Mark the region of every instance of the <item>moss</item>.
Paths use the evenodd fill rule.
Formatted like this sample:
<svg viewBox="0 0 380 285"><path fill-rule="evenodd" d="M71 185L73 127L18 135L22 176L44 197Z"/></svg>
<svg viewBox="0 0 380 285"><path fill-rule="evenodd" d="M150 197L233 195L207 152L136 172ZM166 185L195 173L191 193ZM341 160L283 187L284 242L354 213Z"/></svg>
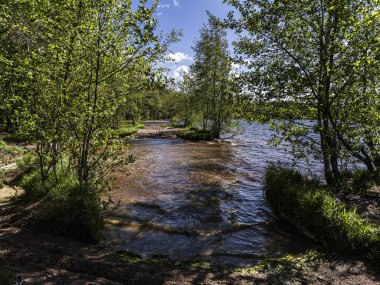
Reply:
<svg viewBox="0 0 380 285"><path fill-rule="evenodd" d="M379 227L370 224L359 217L355 210L346 209L345 205L337 200L326 187L321 185L316 179L308 179L293 169L284 168L276 166L269 166L265 175L265 184L264 189L266 193L267 199L272 206L280 215L288 220L302 230L311 234L328 248L338 251L357 255L358 257L369 256L375 261L380 262L380 234Z"/></svg>
<svg viewBox="0 0 380 285"><path fill-rule="evenodd" d="M309 268L319 260L321 256L317 251L312 250L305 253L306 254L296 255L287 255L282 257L276 258L265 258L258 261L257 265L247 268L236 268L231 271L236 272L241 276L254 276L258 274L268 274L268 280L275 278L278 279L288 279L293 280L297 278L302 278L304 270Z"/></svg>
<svg viewBox="0 0 380 285"><path fill-rule="evenodd" d="M121 258L125 261L129 263L138 263L143 261L143 257L136 253L132 251L127 251L120 253Z"/></svg>
<svg viewBox="0 0 380 285"><path fill-rule="evenodd" d="M211 134L209 130L204 130L190 129L182 132L180 132L176 135L181 138L193 141L209 141L213 139Z"/></svg>

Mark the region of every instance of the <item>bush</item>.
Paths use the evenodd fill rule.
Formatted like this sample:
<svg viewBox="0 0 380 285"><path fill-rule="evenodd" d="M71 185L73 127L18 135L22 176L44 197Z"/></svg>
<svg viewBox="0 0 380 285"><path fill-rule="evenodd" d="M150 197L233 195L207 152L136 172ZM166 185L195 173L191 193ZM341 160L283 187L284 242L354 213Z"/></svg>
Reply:
<svg viewBox="0 0 380 285"><path fill-rule="evenodd" d="M13 272L8 268L4 265L3 265L1 261L0 266L0 284L5 285L13 285L15 280L15 273Z"/></svg>
<svg viewBox="0 0 380 285"><path fill-rule="evenodd" d="M265 176L265 184L264 188L268 201L277 213L282 217L289 221L303 231L311 234L328 248L339 251L369 257L375 261L380 262L380 232L378 227L373 226L367 222L362 220L355 210L348 210L343 203L336 200L331 194L326 187L322 186L316 179L308 179L295 170L272 165L268 167Z"/></svg>
<svg viewBox="0 0 380 285"><path fill-rule="evenodd" d="M7 143L2 140L0 140L0 153L7 154L16 155L21 154L23 153L23 149L17 146L7 144Z"/></svg>
<svg viewBox="0 0 380 285"><path fill-rule="evenodd" d="M212 140L212 136L209 130L198 130L193 128L189 129L189 130L181 132L178 133L177 136L184 139L195 141L208 141Z"/></svg>
<svg viewBox="0 0 380 285"><path fill-rule="evenodd" d="M378 173L374 172L370 172L367 170L360 169L353 172L352 183L352 190L355 192L367 192L368 189L375 184L378 176Z"/></svg>
<svg viewBox="0 0 380 285"><path fill-rule="evenodd" d="M93 189L89 189L83 194L79 192L79 184L77 180L73 175L59 171L56 176L52 171L44 182L42 179L38 168L24 176L20 184L25 190L26 199L30 202L35 201L44 201L41 205L40 212L36 218L38 226L57 234L76 237L82 240L93 241L99 239L104 223L102 208L99 191Z"/></svg>
<svg viewBox="0 0 380 285"><path fill-rule="evenodd" d="M138 124L136 125L126 125L120 128L113 130L111 130L111 137L116 138L124 138L129 137L137 133L139 129L141 129L145 128L145 125L143 124Z"/></svg>

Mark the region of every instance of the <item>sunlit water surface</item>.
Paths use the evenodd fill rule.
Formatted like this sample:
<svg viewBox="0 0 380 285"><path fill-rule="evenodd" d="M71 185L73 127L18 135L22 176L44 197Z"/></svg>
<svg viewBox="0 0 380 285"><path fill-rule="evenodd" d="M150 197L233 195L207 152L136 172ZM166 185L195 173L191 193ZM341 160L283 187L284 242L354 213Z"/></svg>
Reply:
<svg viewBox="0 0 380 285"><path fill-rule="evenodd" d="M265 199L263 188L263 174L269 162L293 163L292 156L287 152L285 146L276 147L268 145L271 134L268 126L255 124L246 126L246 132L225 142L190 142L179 139L144 139L133 141L128 151L137 157L136 161L128 167L128 175L122 172L114 174L114 190L111 195L113 199L120 201L120 209L109 217L112 222L107 228L105 240L124 251L132 251L144 256L163 255L178 259L198 259L236 265L247 266L264 256L280 256L289 252L298 252L314 246L312 242L294 231L289 225L277 219ZM321 173L322 167L319 162L312 160L308 163L299 160L298 167L303 172Z"/></svg>

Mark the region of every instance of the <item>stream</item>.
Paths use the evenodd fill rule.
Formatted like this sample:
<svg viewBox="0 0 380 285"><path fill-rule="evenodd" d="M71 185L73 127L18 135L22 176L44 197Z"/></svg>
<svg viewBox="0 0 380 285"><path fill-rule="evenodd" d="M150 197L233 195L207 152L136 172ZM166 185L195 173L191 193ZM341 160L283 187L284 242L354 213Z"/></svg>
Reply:
<svg viewBox="0 0 380 285"><path fill-rule="evenodd" d="M108 218L112 221L107 227L104 240L123 251L132 251L143 256L164 255L176 259L201 260L239 266L249 266L260 258L281 256L287 253L296 253L314 247L314 243L298 233L289 225L278 219L266 202L263 190L263 175L269 162L293 163L293 159L284 146L275 147L267 144L271 134L268 126L256 124L247 125L244 133L226 141L218 142L190 142L182 139L156 138L137 139L131 143L127 154L132 154L138 158L133 164L128 165L126 170L114 174L114 189L111 193L113 200L120 201L120 208ZM308 163L301 161L297 161L298 168L304 172L322 173L322 164L311 159Z"/></svg>

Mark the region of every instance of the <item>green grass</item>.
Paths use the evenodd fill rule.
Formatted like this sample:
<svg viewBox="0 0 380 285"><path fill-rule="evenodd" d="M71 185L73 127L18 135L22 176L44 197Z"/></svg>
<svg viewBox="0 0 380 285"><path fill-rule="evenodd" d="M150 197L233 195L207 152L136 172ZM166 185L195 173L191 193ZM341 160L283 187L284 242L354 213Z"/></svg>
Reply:
<svg viewBox="0 0 380 285"><path fill-rule="evenodd" d="M375 171L369 171L365 169L358 169L342 173L341 185L340 190L347 192L361 194L368 192L372 187L380 184L380 174L379 170Z"/></svg>
<svg viewBox="0 0 380 285"><path fill-rule="evenodd" d="M0 169L0 187L1 189L4 185L5 175L5 171L2 169Z"/></svg>
<svg viewBox="0 0 380 285"><path fill-rule="evenodd" d="M128 124L124 122L120 124L120 128L113 130L111 130L111 136L114 138L126 138L132 136L137 133L139 129L141 129L145 128L145 125L140 123L136 125Z"/></svg>
<svg viewBox="0 0 380 285"><path fill-rule="evenodd" d="M37 156L33 153L25 153L20 159L16 160L16 164L19 170L25 170L31 168L35 166L37 161Z"/></svg>
<svg viewBox="0 0 380 285"><path fill-rule="evenodd" d="M0 141L0 165L3 164L8 164L12 163L18 158L26 152L25 150L20 147L14 145L10 145L5 142L1 140Z"/></svg>
<svg viewBox="0 0 380 285"><path fill-rule="evenodd" d="M50 172L46 180L42 181L38 166L32 171L22 178L21 185L25 191L25 202L40 202L39 212L34 214L34 218L39 226L47 231L66 236L71 236L88 241L94 241L99 239L104 225L104 218L102 212L102 206L98 191L94 189L88 189L84 195L79 192L79 185L78 181L74 175L57 170L57 178L54 173Z"/></svg>
<svg viewBox="0 0 380 285"><path fill-rule="evenodd" d="M204 130L190 129L182 132L178 132L177 136L184 139L194 141L209 141L213 139L209 130Z"/></svg>
<svg viewBox="0 0 380 285"><path fill-rule="evenodd" d="M19 155L23 153L24 151L23 149L17 146L7 144L7 143L1 140L0 141L0 155Z"/></svg>
<svg viewBox="0 0 380 285"><path fill-rule="evenodd" d="M342 252L353 254L359 257L367 257L377 262L380 262L380 231L378 225L373 225L361 219L354 209L347 209L345 205L337 200L326 187L321 185L316 179L311 179L304 177L294 169L284 168L277 166L269 166L265 175L265 184L264 188L267 199L276 212L295 225L304 232L308 232L330 249Z"/></svg>

